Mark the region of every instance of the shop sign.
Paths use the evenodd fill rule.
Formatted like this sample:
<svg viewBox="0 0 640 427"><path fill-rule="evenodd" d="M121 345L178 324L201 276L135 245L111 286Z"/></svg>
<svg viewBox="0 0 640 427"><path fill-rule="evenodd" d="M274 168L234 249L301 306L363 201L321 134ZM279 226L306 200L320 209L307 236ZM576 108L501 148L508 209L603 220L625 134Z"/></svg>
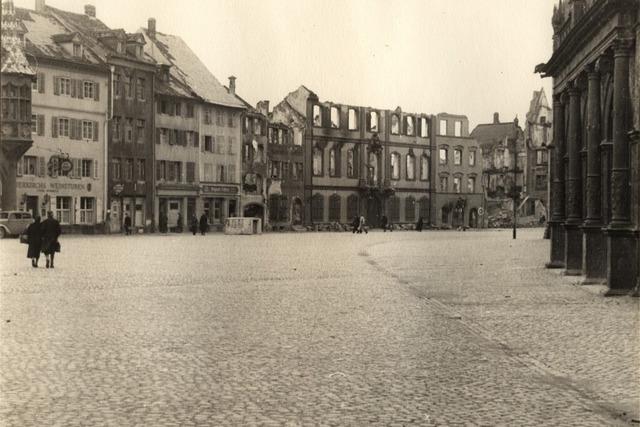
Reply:
<svg viewBox="0 0 640 427"><path fill-rule="evenodd" d="M57 192L60 190L68 190L91 191L91 184L74 183L44 182L33 182L17 181L16 186L18 188L30 189L41 192L45 191L52 192Z"/></svg>
<svg viewBox="0 0 640 427"><path fill-rule="evenodd" d="M122 184L115 184L113 187L113 192L115 195L119 195L124 189L124 185Z"/></svg>
<svg viewBox="0 0 640 427"><path fill-rule="evenodd" d="M235 186L230 186L210 185L201 185L200 190L203 193L227 194L237 194L238 190Z"/></svg>

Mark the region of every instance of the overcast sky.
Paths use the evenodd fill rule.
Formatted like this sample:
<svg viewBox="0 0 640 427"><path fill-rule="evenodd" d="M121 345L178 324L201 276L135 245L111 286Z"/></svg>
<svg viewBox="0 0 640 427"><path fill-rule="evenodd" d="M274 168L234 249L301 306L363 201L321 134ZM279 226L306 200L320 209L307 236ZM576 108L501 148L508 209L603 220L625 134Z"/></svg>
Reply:
<svg viewBox="0 0 640 427"><path fill-rule="evenodd" d="M445 112L468 115L472 129L476 124L491 122L495 110L505 122L518 115L522 124L533 92L543 86L550 100L551 81L533 73L535 65L548 59L552 50L551 16L555 0L181 0L45 0L48 5L82 14L86 3L95 4L98 18L111 27L133 31L146 26L148 17L156 17L158 31L181 36L224 85L231 74L237 76L237 92L252 104L267 98L273 106L302 83L318 94L321 100L391 109L400 106L404 111L431 113ZM14 0L15 5L34 9L35 0Z"/></svg>

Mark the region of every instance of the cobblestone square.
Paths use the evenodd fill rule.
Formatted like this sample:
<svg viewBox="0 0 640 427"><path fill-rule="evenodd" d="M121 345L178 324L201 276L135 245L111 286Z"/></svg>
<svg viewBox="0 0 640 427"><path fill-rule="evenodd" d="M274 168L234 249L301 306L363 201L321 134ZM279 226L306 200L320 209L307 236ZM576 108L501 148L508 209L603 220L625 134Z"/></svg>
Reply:
<svg viewBox="0 0 640 427"><path fill-rule="evenodd" d="M206 235L61 236L62 249L53 270L32 267L17 239L0 240L0 426L139 425L158 426L189 425L488 425L571 426L634 425L640 402L640 326L638 299L601 297L602 288L578 286L569 278L543 268L550 248L540 229L520 230L515 242L508 231L352 233L288 233L247 236Z"/></svg>

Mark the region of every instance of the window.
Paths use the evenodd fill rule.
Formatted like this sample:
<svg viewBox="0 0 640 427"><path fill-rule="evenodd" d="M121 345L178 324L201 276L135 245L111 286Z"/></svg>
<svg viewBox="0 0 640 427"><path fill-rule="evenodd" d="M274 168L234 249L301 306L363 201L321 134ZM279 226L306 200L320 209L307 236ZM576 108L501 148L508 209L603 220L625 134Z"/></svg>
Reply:
<svg viewBox="0 0 640 427"><path fill-rule="evenodd" d="M400 179L400 155L397 153L393 153L392 152L390 162L391 160L391 179L397 180Z"/></svg>
<svg viewBox="0 0 640 427"><path fill-rule="evenodd" d="M91 121L87 121L83 120L82 123L82 139L85 139L92 140L94 136L93 133L94 127L94 123Z"/></svg>
<svg viewBox="0 0 640 427"><path fill-rule="evenodd" d="M82 224L92 224L94 221L94 198L88 197L80 197L80 215L79 222Z"/></svg>
<svg viewBox="0 0 640 427"><path fill-rule="evenodd" d="M377 112L372 110L369 114L369 130L372 132L378 132L379 122L379 116Z"/></svg>
<svg viewBox="0 0 640 427"><path fill-rule="evenodd" d="M145 181L146 179L145 159L137 159L136 162L136 171L137 181Z"/></svg>
<svg viewBox="0 0 640 427"><path fill-rule="evenodd" d="M271 178L276 179L280 179L281 177L281 162L279 161L270 161L269 169Z"/></svg>
<svg viewBox="0 0 640 427"><path fill-rule="evenodd" d="M233 112L229 112L228 115L227 120L228 118L227 123L228 127L234 127L235 123L234 122L234 116L235 116Z"/></svg>
<svg viewBox="0 0 640 427"><path fill-rule="evenodd" d="M145 137L145 120L139 119L137 119L136 122L136 137L138 143L144 143Z"/></svg>
<svg viewBox="0 0 640 427"><path fill-rule="evenodd" d="M31 119L31 130L32 134L37 134L38 132L38 125L37 127L38 121L37 116L36 114L32 114Z"/></svg>
<svg viewBox="0 0 640 427"><path fill-rule="evenodd" d="M216 125L219 126L223 126L224 118L224 112L221 110L217 110L216 113Z"/></svg>
<svg viewBox="0 0 640 427"><path fill-rule="evenodd" d="M113 139L117 141L118 140L120 140L122 132L121 118L117 116L114 116L113 119L112 123L113 131Z"/></svg>
<svg viewBox="0 0 640 427"><path fill-rule="evenodd" d="M368 163L367 175L368 183L371 185L377 185L378 179L378 157L376 153L370 152L368 158L369 162Z"/></svg>
<svg viewBox="0 0 640 427"><path fill-rule="evenodd" d="M125 96L128 98L132 98L133 95L132 90L132 77L130 76L125 76L124 79L124 88Z"/></svg>
<svg viewBox="0 0 640 427"><path fill-rule="evenodd" d="M205 135L204 138L204 151L209 152L214 152L213 140L212 136L208 135Z"/></svg>
<svg viewBox="0 0 640 427"><path fill-rule="evenodd" d="M348 129L351 130L357 130L358 128L357 118L357 114L355 109L352 108L348 110Z"/></svg>
<svg viewBox="0 0 640 427"><path fill-rule="evenodd" d="M454 136L460 137L463 134L461 133L462 127L462 122L460 121L455 121L454 124Z"/></svg>
<svg viewBox="0 0 640 427"><path fill-rule="evenodd" d="M94 83L89 81L84 81L83 84L83 97L86 98L94 98Z"/></svg>
<svg viewBox="0 0 640 427"><path fill-rule="evenodd" d="M69 137L70 135L70 120L67 118L58 118L58 135L60 136L64 136Z"/></svg>
<svg viewBox="0 0 640 427"><path fill-rule="evenodd" d="M179 101L178 100L175 104L175 115L177 116L181 116L182 114L182 103Z"/></svg>
<svg viewBox="0 0 640 427"><path fill-rule="evenodd" d="M114 94L115 98L119 98L121 95L121 76L119 73L115 73L117 74L114 74Z"/></svg>
<svg viewBox="0 0 640 427"><path fill-rule="evenodd" d="M130 143L133 141L133 119L131 118L126 118L125 131L125 142Z"/></svg>
<svg viewBox="0 0 640 427"><path fill-rule="evenodd" d="M340 221L341 199L338 194L333 194L329 199L329 221L338 222Z"/></svg>
<svg viewBox="0 0 640 427"><path fill-rule="evenodd" d="M336 156L336 150L337 149L333 148L330 150L329 163L329 175L333 177L337 175L337 168L336 161L337 163Z"/></svg>
<svg viewBox="0 0 640 427"><path fill-rule="evenodd" d="M412 197L407 197L405 200L405 221L410 222L414 222L416 218L415 219L416 204L415 199Z"/></svg>
<svg viewBox="0 0 640 427"><path fill-rule="evenodd" d="M448 152L447 148L440 148L439 151L439 164L442 165L446 165L448 162Z"/></svg>
<svg viewBox="0 0 640 427"><path fill-rule="evenodd" d="M313 156L313 175L316 176L322 176L323 170L323 161L322 157L323 153L321 149L318 147L314 147Z"/></svg>
<svg viewBox="0 0 640 427"><path fill-rule="evenodd" d="M193 162L187 162L186 165L186 182L189 183L193 183L195 180L195 163Z"/></svg>
<svg viewBox="0 0 640 427"><path fill-rule="evenodd" d="M421 157L421 162L420 179L423 181L429 181L429 157L425 154L424 153Z"/></svg>
<svg viewBox="0 0 640 427"><path fill-rule="evenodd" d="M547 163L547 151L545 150L537 150L536 153L536 164L538 165L542 165Z"/></svg>
<svg viewBox="0 0 640 427"><path fill-rule="evenodd" d="M304 175L303 168L303 163L301 162L295 162L294 165L293 174L294 174L293 178L298 181L303 179L303 173Z"/></svg>
<svg viewBox="0 0 640 427"><path fill-rule="evenodd" d="M191 103L187 103L186 106L186 117L191 118L195 117L194 116L194 105Z"/></svg>
<svg viewBox="0 0 640 427"><path fill-rule="evenodd" d="M282 164L282 179L288 179L289 177L290 162L286 161L283 161Z"/></svg>
<svg viewBox="0 0 640 427"><path fill-rule="evenodd" d="M278 129L278 144L283 144L284 142L284 131L282 129Z"/></svg>
<svg viewBox="0 0 640 427"><path fill-rule="evenodd" d="M347 177L350 178L357 178L357 174L355 155L355 148L352 148L347 151Z"/></svg>
<svg viewBox="0 0 640 427"><path fill-rule="evenodd" d="M82 48L80 44L74 43L73 46L73 56L77 57L81 57L82 55Z"/></svg>
<svg viewBox="0 0 640 427"><path fill-rule="evenodd" d="M132 181L134 178L134 164L133 159L126 159L125 163L125 167L124 174L125 172L124 180L127 181Z"/></svg>
<svg viewBox="0 0 640 427"><path fill-rule="evenodd" d="M313 108L313 126L318 127L322 126L322 114L321 109L319 105L314 105Z"/></svg>
<svg viewBox="0 0 640 427"><path fill-rule="evenodd" d="M461 165L462 154L462 150L460 149L454 149L454 165Z"/></svg>
<svg viewBox="0 0 640 427"><path fill-rule="evenodd" d="M477 151L473 150L469 152L469 166L475 166L476 162L476 152Z"/></svg>
<svg viewBox="0 0 640 427"><path fill-rule="evenodd" d="M441 176L440 179L440 191L443 192L447 192L448 190L448 177L444 176Z"/></svg>
<svg viewBox="0 0 640 427"><path fill-rule="evenodd" d="M453 180L453 191L456 193L460 193L461 191L461 181L460 177L456 176Z"/></svg>
<svg viewBox="0 0 640 427"><path fill-rule="evenodd" d="M423 117L420 118L421 123L420 130L420 136L423 137L428 137L428 131L429 126L427 118Z"/></svg>
<svg viewBox="0 0 640 427"><path fill-rule="evenodd" d="M144 78L139 78L137 79L136 90L136 96L138 100L143 101L145 100L145 83L146 83Z"/></svg>
<svg viewBox="0 0 640 427"><path fill-rule="evenodd" d="M468 177L467 182L467 192L470 193L474 193L475 191L475 177Z"/></svg>
<svg viewBox="0 0 640 427"><path fill-rule="evenodd" d="M212 113L210 109L206 108L204 110L204 123L207 124L211 124L212 122Z"/></svg>
<svg viewBox="0 0 640 427"><path fill-rule="evenodd" d="M336 129L340 127L340 113L338 108L336 107L331 107L331 127Z"/></svg>
<svg viewBox="0 0 640 427"><path fill-rule="evenodd" d="M120 159L114 157L111 161L111 173L114 181L118 181L121 180L121 164Z"/></svg>
<svg viewBox="0 0 640 427"><path fill-rule="evenodd" d="M315 194L312 198L312 222L322 222L324 219L324 197L319 194Z"/></svg>
<svg viewBox="0 0 640 427"><path fill-rule="evenodd" d="M235 137L229 136L228 138L227 149L228 147L227 153L230 154L234 154Z"/></svg>
<svg viewBox="0 0 640 427"><path fill-rule="evenodd" d="M256 135L261 135L262 133L262 122L260 119L256 118L254 118L253 121L253 134Z"/></svg>
<svg viewBox="0 0 640 427"><path fill-rule="evenodd" d="M359 203L358 196L355 194L351 194L347 199L347 220L350 221L354 218L359 216Z"/></svg>
<svg viewBox="0 0 640 427"><path fill-rule="evenodd" d="M192 131L185 131L185 145L188 146L198 146L196 141L194 132Z"/></svg>
<svg viewBox="0 0 640 427"><path fill-rule="evenodd" d="M406 157L406 179L409 180L414 180L415 178L415 157L413 154L409 153Z"/></svg>
<svg viewBox="0 0 640 427"><path fill-rule="evenodd" d="M393 196L389 198L389 212L390 220L393 222L399 222L400 220L400 201L399 197L395 196Z"/></svg>
<svg viewBox="0 0 640 427"><path fill-rule="evenodd" d="M81 176L84 177L91 177L92 175L92 168L93 164L92 160L86 159L82 159L81 164Z"/></svg>
<svg viewBox="0 0 640 427"><path fill-rule="evenodd" d="M447 135L447 120L443 119L442 118L439 122L439 134L442 135Z"/></svg>
<svg viewBox="0 0 640 427"><path fill-rule="evenodd" d="M408 136L413 136L415 133L414 119L412 116L409 116L405 117L405 134Z"/></svg>
<svg viewBox="0 0 640 427"><path fill-rule="evenodd" d="M58 93L61 95L65 95L70 96L71 93L70 90L71 83L69 78L58 78Z"/></svg>
<svg viewBox="0 0 640 427"><path fill-rule="evenodd" d="M37 157L35 156L24 156L22 157L23 165L23 175L26 175L35 176L37 171Z"/></svg>
<svg viewBox="0 0 640 427"><path fill-rule="evenodd" d="M62 224L71 224L71 197L56 197L56 217L58 221Z"/></svg>
<svg viewBox="0 0 640 427"><path fill-rule="evenodd" d="M392 134L396 135L400 133L399 123L399 119L397 115L395 114L394 113L391 117L391 134Z"/></svg>

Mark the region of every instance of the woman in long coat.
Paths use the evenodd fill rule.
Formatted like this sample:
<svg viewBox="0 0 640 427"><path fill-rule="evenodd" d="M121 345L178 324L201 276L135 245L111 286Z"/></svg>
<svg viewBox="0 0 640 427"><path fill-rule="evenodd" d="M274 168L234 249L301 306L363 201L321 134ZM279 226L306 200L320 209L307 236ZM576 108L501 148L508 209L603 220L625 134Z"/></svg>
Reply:
<svg viewBox="0 0 640 427"><path fill-rule="evenodd" d="M42 229L39 215L34 217L34 222L29 225L25 232L27 236L28 240L28 249L27 258L30 258L32 262L32 267L38 267L38 262L40 255L42 243Z"/></svg>
<svg viewBox="0 0 640 427"><path fill-rule="evenodd" d="M200 227L200 231L202 235L205 235L206 232L208 227L208 219L205 213L204 215L204 212L200 218L200 224L199 222Z"/></svg>
<svg viewBox="0 0 640 427"><path fill-rule="evenodd" d="M53 217L53 212L49 211L47 214L47 219L42 222L42 246L41 251L46 255L46 268L54 268L54 258L55 252L60 252L60 246L58 240L61 233L60 223Z"/></svg>

